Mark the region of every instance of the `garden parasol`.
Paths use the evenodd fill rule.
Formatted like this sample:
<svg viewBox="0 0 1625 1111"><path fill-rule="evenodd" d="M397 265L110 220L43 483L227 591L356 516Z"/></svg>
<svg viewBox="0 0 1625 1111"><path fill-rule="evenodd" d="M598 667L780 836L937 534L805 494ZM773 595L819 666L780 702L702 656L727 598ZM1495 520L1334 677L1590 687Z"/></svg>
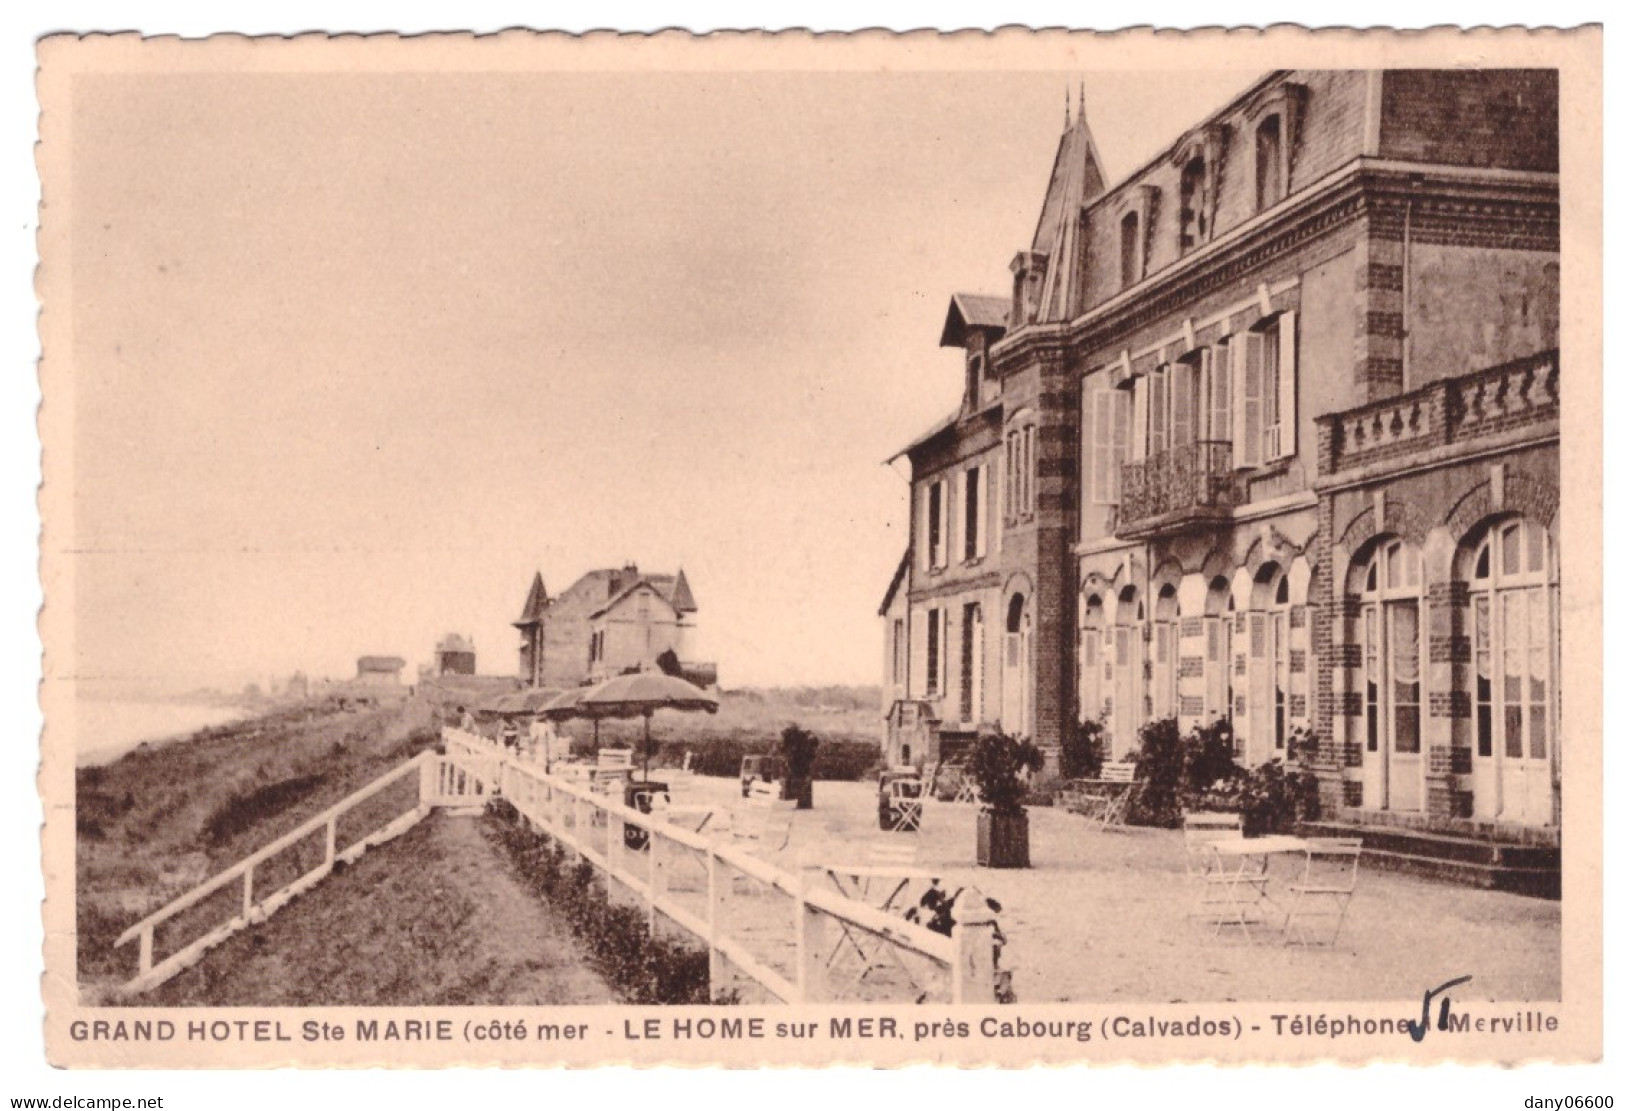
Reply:
<svg viewBox="0 0 1625 1111"><path fill-rule="evenodd" d="M575 718L591 719L594 725L594 746L598 745L598 722L605 717L620 717L635 716L637 711L616 711L612 709L601 709L583 704L584 697L598 688L582 686L565 690L544 703L536 712L537 716L552 721L559 722Z"/></svg>
<svg viewBox="0 0 1625 1111"><path fill-rule="evenodd" d="M592 715L621 717L642 716L645 722L643 754L644 758L644 780L648 779L651 744L650 723L653 713L661 709L715 713L720 705L717 697L680 678L659 672L639 672L615 677L585 692L580 696L578 705Z"/></svg>

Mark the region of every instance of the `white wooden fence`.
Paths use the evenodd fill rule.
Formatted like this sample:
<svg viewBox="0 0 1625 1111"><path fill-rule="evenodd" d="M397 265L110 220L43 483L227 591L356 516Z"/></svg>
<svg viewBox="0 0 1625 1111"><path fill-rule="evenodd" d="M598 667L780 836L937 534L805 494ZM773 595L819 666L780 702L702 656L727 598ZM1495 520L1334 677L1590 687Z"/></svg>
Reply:
<svg viewBox="0 0 1625 1111"><path fill-rule="evenodd" d="M356 861L369 849L404 833L436 808L466 809L503 796L533 828L543 832L643 904L652 933L664 919L700 940L708 950L713 995L721 995L742 978L759 986L769 996L787 1003L836 1001L854 987L853 954L862 957L856 982L865 982L874 962L866 954L885 951L908 983L888 985L911 999L959 1002L994 1002L993 923L985 911L962 906L952 939L815 885L812 873L779 869L738 847L628 807L584 784L553 775L476 735L449 728L444 733L445 755L424 752L129 927L115 942L116 947L138 941L138 970L122 990L136 994L164 983L240 930L261 922L332 873L337 865ZM742 878L756 903L788 903L790 959L775 962L754 949L735 884ZM155 954L155 935L161 926L236 883L242 888L233 908L160 960ZM417 775L416 803L341 847L338 822L369 800ZM318 864L268 893L255 889L256 870L322 830L325 847ZM647 832L647 849L635 852L624 844L628 825ZM672 880L683 867L699 886L681 888Z"/></svg>
<svg viewBox="0 0 1625 1111"><path fill-rule="evenodd" d="M952 939L816 885L812 871L789 872L759 859L745 850L623 805L619 799L594 792L587 784L545 774L541 767L519 760L476 735L447 730L446 751L467 752L497 766L500 794L529 822L642 902L653 932L662 917L699 939L709 950L712 993L721 993L741 975L784 1003L836 1001L851 985L853 959L837 965L838 949L847 948L856 953L883 950L897 962L912 964L906 984L892 984L911 999L931 997L940 1002L994 1002L993 925L991 915L962 907ZM737 874L759 896L776 894L789 904L794 958L777 967L753 949L745 931L736 928ZM678 865L689 861L702 870L703 886L686 899L672 885ZM647 850L627 849L624 834L628 825L647 831ZM917 972L937 981L936 990L920 983Z"/></svg>

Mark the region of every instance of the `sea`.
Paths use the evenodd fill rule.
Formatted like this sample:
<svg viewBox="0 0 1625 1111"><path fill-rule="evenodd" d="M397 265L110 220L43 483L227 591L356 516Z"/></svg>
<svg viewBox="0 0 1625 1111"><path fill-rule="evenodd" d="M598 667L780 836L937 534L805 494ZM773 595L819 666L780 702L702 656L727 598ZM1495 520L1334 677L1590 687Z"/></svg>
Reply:
<svg viewBox="0 0 1625 1111"><path fill-rule="evenodd" d="M76 756L79 767L110 763L142 743L183 737L207 726L224 724L243 718L249 712L239 707L179 702L151 702L120 700L80 699L76 705Z"/></svg>

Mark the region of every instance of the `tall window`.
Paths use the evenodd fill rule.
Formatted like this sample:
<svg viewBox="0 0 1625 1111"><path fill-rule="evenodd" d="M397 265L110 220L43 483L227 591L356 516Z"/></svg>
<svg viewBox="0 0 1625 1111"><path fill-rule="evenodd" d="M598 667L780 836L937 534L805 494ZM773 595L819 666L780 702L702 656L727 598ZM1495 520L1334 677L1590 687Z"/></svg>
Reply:
<svg viewBox="0 0 1625 1111"><path fill-rule="evenodd" d="M1210 232L1208 224L1209 210L1207 191L1207 174L1205 160L1201 157L1195 157L1186 164L1180 178L1180 253L1188 251L1208 240Z"/></svg>
<svg viewBox="0 0 1625 1111"><path fill-rule="evenodd" d="M1482 758L1500 757L1509 761L1547 761L1555 734L1554 719L1556 670L1552 656L1558 594L1547 531L1532 520L1516 519L1490 528L1473 557L1471 582L1476 753Z"/></svg>
<svg viewBox="0 0 1625 1111"><path fill-rule="evenodd" d="M1122 218L1120 226L1120 279L1122 288L1127 288L1139 281L1142 273L1140 220L1137 212L1129 212Z"/></svg>
<svg viewBox="0 0 1625 1111"><path fill-rule="evenodd" d="M982 482L983 470L979 467L967 468L964 476L962 513L963 557L966 561L979 558L985 554L985 535L983 527Z"/></svg>
<svg viewBox="0 0 1625 1111"><path fill-rule="evenodd" d="M1035 430L1031 424L1011 431L1006 436L1006 517L1012 519L1031 514L1034 506L1035 477L1034 444Z"/></svg>
<svg viewBox="0 0 1625 1111"><path fill-rule="evenodd" d="M1361 603L1360 628L1362 642L1364 739L1368 767L1377 774L1368 781L1378 786L1378 797L1368 801L1368 805L1403 810L1419 809L1422 802L1413 759L1421 753L1422 690L1420 640L1420 559L1416 549L1397 540L1380 543L1371 553L1361 573L1359 588Z"/></svg>
<svg viewBox="0 0 1625 1111"><path fill-rule="evenodd" d="M1165 584L1159 593L1153 626L1152 713L1155 718L1177 716L1178 642L1178 604L1175 588L1170 584Z"/></svg>
<svg viewBox="0 0 1625 1111"><path fill-rule="evenodd" d="M1275 751L1284 755L1289 734L1290 647L1289 634L1289 587L1287 575L1284 571L1278 575L1272 607L1269 614L1270 631L1269 640L1269 667L1272 709L1272 726L1271 737Z"/></svg>
<svg viewBox="0 0 1625 1111"><path fill-rule="evenodd" d="M943 482L935 481L929 484L927 495L927 524L929 568L935 570L946 566L946 545Z"/></svg>
<svg viewBox="0 0 1625 1111"><path fill-rule="evenodd" d="M1237 441L1237 466L1256 466L1296 454L1297 407L1296 402L1296 312L1283 312L1241 336L1241 363L1236 392L1239 401Z"/></svg>
<svg viewBox="0 0 1625 1111"><path fill-rule="evenodd" d="M927 610L926 673L926 694L928 698L940 695L942 689L943 667L943 639L945 610L933 608Z"/></svg>
<svg viewBox="0 0 1625 1111"><path fill-rule="evenodd" d="M1280 115L1272 115L1265 118L1258 126L1255 133L1255 168L1256 208L1262 210L1280 201L1284 194L1284 183L1285 179Z"/></svg>
<svg viewBox="0 0 1625 1111"><path fill-rule="evenodd" d="M900 618L894 618L891 623L891 641L890 650L891 683L895 686L903 684L906 668L906 649L907 643L904 621Z"/></svg>
<svg viewBox="0 0 1625 1111"><path fill-rule="evenodd" d="M980 721L982 716L983 657L983 620L980 606L973 603L963 606L961 633L961 667L960 718L962 722L974 723Z"/></svg>
<svg viewBox="0 0 1625 1111"><path fill-rule="evenodd" d="M1110 676L1109 666L1104 666L1104 654L1102 642L1103 605L1099 595L1091 595L1085 601L1083 624L1080 630L1079 661L1080 675L1080 716L1084 719L1097 719L1103 715Z"/></svg>
<svg viewBox="0 0 1625 1111"><path fill-rule="evenodd" d="M970 410L980 409L984 358L980 352L969 356L967 372L967 403Z"/></svg>

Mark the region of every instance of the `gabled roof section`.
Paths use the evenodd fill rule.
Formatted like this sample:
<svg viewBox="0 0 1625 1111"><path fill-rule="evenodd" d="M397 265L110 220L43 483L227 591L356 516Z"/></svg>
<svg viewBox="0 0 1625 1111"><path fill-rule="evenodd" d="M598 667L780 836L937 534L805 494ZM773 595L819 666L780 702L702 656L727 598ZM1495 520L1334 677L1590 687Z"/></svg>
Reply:
<svg viewBox="0 0 1625 1111"><path fill-rule="evenodd" d="M964 347L969 331L977 329L985 329L993 333L989 340L996 340L1004 334L1007 328L1011 304L1008 299L991 295L956 293L951 299L940 342L943 347Z"/></svg>
<svg viewBox="0 0 1625 1111"><path fill-rule="evenodd" d="M1105 193L1105 174L1086 118L1081 87L1077 115L1062 135L1031 249L1047 258L1045 283L1039 300L1036 323L1067 320L1081 308L1084 252L1081 222L1082 209Z"/></svg>
<svg viewBox="0 0 1625 1111"><path fill-rule="evenodd" d="M888 465L927 443L955 426L959 420L960 411L957 407L953 412L933 425L885 460L884 464Z"/></svg>
<svg viewBox="0 0 1625 1111"><path fill-rule="evenodd" d="M540 623L549 600L541 573L538 571L535 575L521 615L513 624L516 628L525 628Z"/></svg>
<svg viewBox="0 0 1625 1111"><path fill-rule="evenodd" d="M879 616L885 616L889 610L893 601L907 580L912 560L912 548L905 550L890 581L878 611Z"/></svg>
<svg viewBox="0 0 1625 1111"><path fill-rule="evenodd" d="M618 606L625 600L645 588L649 589L652 593L676 612L681 612L669 592L674 581L671 576L650 576L639 577L614 596L601 607L589 615L591 619L595 619L607 613ZM664 584L657 580L664 579Z"/></svg>

